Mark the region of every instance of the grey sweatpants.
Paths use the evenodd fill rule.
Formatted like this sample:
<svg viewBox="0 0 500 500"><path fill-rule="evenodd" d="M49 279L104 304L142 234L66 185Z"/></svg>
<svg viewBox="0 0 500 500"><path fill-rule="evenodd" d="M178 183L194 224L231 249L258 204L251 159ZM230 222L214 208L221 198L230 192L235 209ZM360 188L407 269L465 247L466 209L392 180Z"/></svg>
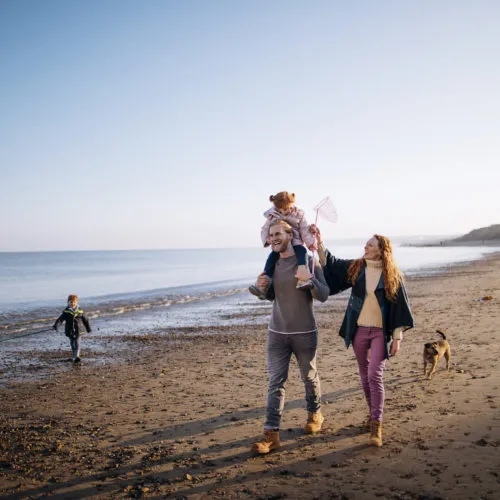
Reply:
<svg viewBox="0 0 500 500"><path fill-rule="evenodd" d="M308 412L315 412L319 410L321 405L321 394L320 381L316 366L316 355L318 336L317 332L298 334L283 334L269 331L267 343L267 366L269 377L266 420L264 427L267 430L279 430L285 399L285 384L287 380L290 361L292 353L295 355L305 387L306 403Z"/></svg>

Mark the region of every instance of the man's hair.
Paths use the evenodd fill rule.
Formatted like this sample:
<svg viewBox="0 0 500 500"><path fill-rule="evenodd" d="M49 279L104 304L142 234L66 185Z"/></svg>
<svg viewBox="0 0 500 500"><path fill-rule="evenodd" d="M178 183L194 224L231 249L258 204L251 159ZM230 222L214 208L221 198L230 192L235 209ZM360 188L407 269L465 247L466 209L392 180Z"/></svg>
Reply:
<svg viewBox="0 0 500 500"><path fill-rule="evenodd" d="M74 300L78 301L78 296L74 294L70 294L67 299L67 302L73 301Z"/></svg>
<svg viewBox="0 0 500 500"><path fill-rule="evenodd" d="M294 235L293 234L293 229L291 225L287 222L283 220L277 220L273 222L272 222L269 227L269 231L271 228L272 227L277 225L282 226L286 233Z"/></svg>

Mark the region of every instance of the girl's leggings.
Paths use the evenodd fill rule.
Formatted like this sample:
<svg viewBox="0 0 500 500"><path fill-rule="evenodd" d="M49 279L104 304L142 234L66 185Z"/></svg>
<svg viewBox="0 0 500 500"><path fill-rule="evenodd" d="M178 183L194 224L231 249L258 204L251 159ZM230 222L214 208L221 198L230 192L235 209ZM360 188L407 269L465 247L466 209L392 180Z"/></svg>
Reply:
<svg viewBox="0 0 500 500"><path fill-rule="evenodd" d="M357 359L361 382L370 410L371 420L382 421L385 394L383 380L383 374L386 360L385 355L385 340L382 328L359 326L354 337L353 344L353 348ZM370 350L370 359L368 360L368 350Z"/></svg>

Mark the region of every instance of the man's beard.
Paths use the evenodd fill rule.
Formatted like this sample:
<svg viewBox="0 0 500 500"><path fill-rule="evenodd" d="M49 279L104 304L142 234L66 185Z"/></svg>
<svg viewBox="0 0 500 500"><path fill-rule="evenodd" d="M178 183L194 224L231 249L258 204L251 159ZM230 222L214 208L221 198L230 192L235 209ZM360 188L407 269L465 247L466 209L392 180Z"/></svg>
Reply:
<svg viewBox="0 0 500 500"><path fill-rule="evenodd" d="M280 253L284 252L287 250L288 246L288 242L287 241L283 241L278 244L272 246L273 251Z"/></svg>

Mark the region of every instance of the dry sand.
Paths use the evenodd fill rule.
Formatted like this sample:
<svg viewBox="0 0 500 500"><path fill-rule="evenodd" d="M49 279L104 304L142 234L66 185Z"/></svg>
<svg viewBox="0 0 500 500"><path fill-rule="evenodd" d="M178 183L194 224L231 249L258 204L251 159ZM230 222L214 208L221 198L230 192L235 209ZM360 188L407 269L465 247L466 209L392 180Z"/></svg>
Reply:
<svg viewBox="0 0 500 500"><path fill-rule="evenodd" d="M253 458L248 449L262 431L267 381L265 366L266 328L252 326L212 329L211 333L185 329L182 335L164 333L147 337L127 337L124 359L112 365L100 366L92 363L93 352L84 351L84 362L79 366L64 365L55 375L35 382L23 382L0 389L0 495L4 498L186 498L191 499L232 498L361 499L368 498L427 499L450 498L498 498L500 487L500 340L500 255L431 277L408 280L408 291L417 327L406 334L401 353L387 364L384 446L379 450L366 446L367 435L360 433L366 410L352 350L346 350L337 334L346 300L330 300L316 309L321 334L318 362L323 391L325 424L319 436L305 436L302 431L306 416L302 386L295 361L291 367L281 436L283 449L267 456ZM446 373L442 360L434 380L422 379L422 344L436 338L435 328L447 330L452 348L452 370Z"/></svg>

